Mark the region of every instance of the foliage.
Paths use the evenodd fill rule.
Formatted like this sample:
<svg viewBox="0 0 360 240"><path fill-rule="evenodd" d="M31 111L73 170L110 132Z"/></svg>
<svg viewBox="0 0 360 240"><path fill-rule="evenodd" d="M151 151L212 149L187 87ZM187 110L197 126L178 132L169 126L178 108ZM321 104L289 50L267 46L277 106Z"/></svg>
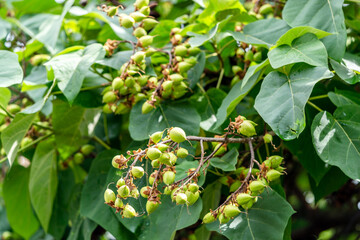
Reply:
<svg viewBox="0 0 360 240"><path fill-rule="evenodd" d="M354 239L360 234L358 213L360 168L360 102L359 98L360 66L360 4L353 0L281 0L277 1L255 0L196 0L150 1L52 0L0 0L0 232L3 239L199 239Z"/></svg>

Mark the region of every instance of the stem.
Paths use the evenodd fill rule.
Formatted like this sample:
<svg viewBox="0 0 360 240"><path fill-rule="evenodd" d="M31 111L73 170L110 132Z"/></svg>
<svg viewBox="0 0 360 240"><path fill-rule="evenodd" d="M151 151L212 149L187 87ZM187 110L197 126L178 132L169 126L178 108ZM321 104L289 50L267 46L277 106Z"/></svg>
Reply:
<svg viewBox="0 0 360 240"><path fill-rule="evenodd" d="M313 103L308 100L307 103L314 108L320 112L324 111L323 110Z"/></svg>
<svg viewBox="0 0 360 240"><path fill-rule="evenodd" d="M193 136L189 136L188 135L187 140L192 141L199 141L201 140L205 142L213 142L232 143L244 143L249 141L261 141L263 140L263 136L256 137L242 138L221 138L205 137ZM276 134L273 132L267 132L273 136Z"/></svg>
<svg viewBox="0 0 360 240"><path fill-rule="evenodd" d="M259 162L262 163L263 162L259 149L260 148L256 149L256 152L259 159Z"/></svg>
<svg viewBox="0 0 360 240"><path fill-rule="evenodd" d="M4 106L1 105L3 104L0 104L0 108L5 112L8 117L13 118L14 118L14 114L13 116Z"/></svg>
<svg viewBox="0 0 360 240"><path fill-rule="evenodd" d="M109 146L99 138L97 136L93 136L93 140L94 140L100 144L101 145L108 150L109 150L112 148Z"/></svg>
<svg viewBox="0 0 360 240"><path fill-rule="evenodd" d="M219 89L220 88L224 73L224 68L222 68L220 72L220 73L217 84L216 88Z"/></svg>
<svg viewBox="0 0 360 240"><path fill-rule="evenodd" d="M270 155L269 148L267 143L265 143L265 146L267 157L271 156Z"/></svg>
<svg viewBox="0 0 360 240"><path fill-rule="evenodd" d="M312 100L314 100L326 98L329 96L326 94L325 95L321 95L312 97L309 98L310 102Z"/></svg>

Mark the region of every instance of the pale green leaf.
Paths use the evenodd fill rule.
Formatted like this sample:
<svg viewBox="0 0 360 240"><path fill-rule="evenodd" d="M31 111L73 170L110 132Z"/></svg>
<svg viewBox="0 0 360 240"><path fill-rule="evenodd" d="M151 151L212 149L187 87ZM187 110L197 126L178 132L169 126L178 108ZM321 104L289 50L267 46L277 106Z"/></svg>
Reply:
<svg viewBox="0 0 360 240"><path fill-rule="evenodd" d="M23 71L21 67L18 62L18 56L14 53L8 51L2 50L0 50L0 87L8 87L17 84L21 83L23 78Z"/></svg>

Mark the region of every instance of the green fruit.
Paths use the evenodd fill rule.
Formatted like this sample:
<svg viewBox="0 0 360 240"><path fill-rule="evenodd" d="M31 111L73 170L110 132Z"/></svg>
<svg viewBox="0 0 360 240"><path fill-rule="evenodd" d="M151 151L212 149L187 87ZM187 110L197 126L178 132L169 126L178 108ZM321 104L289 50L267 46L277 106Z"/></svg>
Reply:
<svg viewBox="0 0 360 240"><path fill-rule="evenodd" d="M259 12L261 15L265 15L270 13L274 13L272 12L274 11L271 4L265 4L261 6L259 10Z"/></svg>
<svg viewBox="0 0 360 240"><path fill-rule="evenodd" d="M210 212L206 214L203 218L203 223L207 224L210 223L214 222L216 219L212 213Z"/></svg>
<svg viewBox="0 0 360 240"><path fill-rule="evenodd" d="M242 68L240 66L234 65L232 67L232 71L235 75L236 74L241 71L242 71Z"/></svg>
<svg viewBox="0 0 360 240"><path fill-rule="evenodd" d="M179 63L178 64L178 68L180 73L185 73L192 68L192 64L191 64L187 62L181 62Z"/></svg>
<svg viewBox="0 0 360 240"><path fill-rule="evenodd" d="M262 182L258 180L256 180L252 181L249 185L249 189L253 192L260 192L264 190L265 186L266 185Z"/></svg>
<svg viewBox="0 0 360 240"><path fill-rule="evenodd" d="M161 155L162 154L160 150L156 148L152 147L151 147L147 150L146 154L149 159L152 160L158 159Z"/></svg>
<svg viewBox="0 0 360 240"><path fill-rule="evenodd" d="M147 33L145 29L141 27L137 27L133 32L133 35L137 38L139 38L143 36L147 35Z"/></svg>
<svg viewBox="0 0 360 240"><path fill-rule="evenodd" d="M149 57L153 55L153 54L157 52L157 50L151 47L149 47L146 51L146 57Z"/></svg>
<svg viewBox="0 0 360 240"><path fill-rule="evenodd" d="M188 155L188 150L184 148L180 148L176 151L176 155L180 158L186 158Z"/></svg>
<svg viewBox="0 0 360 240"><path fill-rule="evenodd" d="M130 12L130 17L131 17L136 21L134 22L139 22L146 18L146 15L142 14L144 13L138 12L132 12L131 14Z"/></svg>
<svg viewBox="0 0 360 240"><path fill-rule="evenodd" d="M245 53L245 58L244 56L245 61L253 61L254 54L253 53L250 49L249 51Z"/></svg>
<svg viewBox="0 0 360 240"><path fill-rule="evenodd" d="M272 156L271 156L266 160L264 161L265 165L266 166L270 168L273 168L274 169L279 167L283 160L283 157L276 155Z"/></svg>
<svg viewBox="0 0 360 240"><path fill-rule="evenodd" d="M145 6L143 7L138 11L141 13L145 15L145 16L149 16L149 15L151 11L150 7L149 6Z"/></svg>
<svg viewBox="0 0 360 240"><path fill-rule="evenodd" d="M230 218L225 216L224 213L221 213L219 216L219 220L220 224L224 224L230 221Z"/></svg>
<svg viewBox="0 0 360 240"><path fill-rule="evenodd" d="M103 96L103 102L106 103L114 102L117 98L116 94L112 91L108 91L110 92L106 92Z"/></svg>
<svg viewBox="0 0 360 240"><path fill-rule="evenodd" d="M135 63L140 64L143 60L144 62L145 56L145 52L139 51L140 52L136 52L132 57L131 55L131 58Z"/></svg>
<svg viewBox="0 0 360 240"><path fill-rule="evenodd" d="M121 167L126 166L127 159L122 155L117 155L113 157L112 162L112 166L115 168L123 168ZM117 161L119 162L121 163L117 163Z"/></svg>
<svg viewBox="0 0 360 240"><path fill-rule="evenodd" d="M253 197L250 195L246 193L239 193L236 198L236 200L239 205L243 205L249 202Z"/></svg>
<svg viewBox="0 0 360 240"><path fill-rule="evenodd" d="M121 103L116 107L115 114L121 115L119 114L125 114L129 112L130 111L130 107L123 103Z"/></svg>
<svg viewBox="0 0 360 240"><path fill-rule="evenodd" d="M163 136L163 132L161 131L160 131L153 133L150 137L150 139L153 141L151 142L157 143L161 140Z"/></svg>
<svg viewBox="0 0 360 240"><path fill-rule="evenodd" d="M230 86L232 87L241 80L239 76L237 75L235 75L233 79L231 81Z"/></svg>
<svg viewBox="0 0 360 240"><path fill-rule="evenodd" d="M130 88L134 87L135 83L135 79L132 77L127 77L125 80L125 85L129 88Z"/></svg>
<svg viewBox="0 0 360 240"><path fill-rule="evenodd" d="M188 185L188 190L194 193L198 192L199 188L199 187L196 183L192 183Z"/></svg>
<svg viewBox="0 0 360 240"><path fill-rule="evenodd" d="M131 197L136 198L136 200L139 196L140 195L138 189L137 188L133 189L130 193Z"/></svg>
<svg viewBox="0 0 360 240"><path fill-rule="evenodd" d="M185 79L184 78L182 75L181 75L177 73L173 74L172 73L169 77L169 79L173 81L174 83L174 84L179 82Z"/></svg>
<svg viewBox="0 0 360 240"><path fill-rule="evenodd" d="M124 185L125 185L125 180L122 178L121 178L117 181L116 186L118 188L119 188Z"/></svg>
<svg viewBox="0 0 360 240"><path fill-rule="evenodd" d="M122 208L124 205L121 199L120 198L116 198L115 203L115 207L118 208Z"/></svg>
<svg viewBox="0 0 360 240"><path fill-rule="evenodd" d="M257 125L253 122L249 120L244 120L241 124L239 130L238 128L238 133L239 133L245 136L250 137L254 135L256 135L256 131L254 125L256 126Z"/></svg>
<svg viewBox="0 0 360 240"><path fill-rule="evenodd" d="M175 127L171 129L169 133L169 136L171 140L177 143L180 143L186 140L186 134L183 129L182 129L178 127Z"/></svg>
<svg viewBox="0 0 360 240"><path fill-rule="evenodd" d="M128 186L126 185L121 186L118 190L118 193L121 198L127 198L129 196L130 192L130 190Z"/></svg>
<svg viewBox="0 0 360 240"><path fill-rule="evenodd" d="M185 193L177 193L176 198L176 204L178 204L178 205L187 203L187 197Z"/></svg>
<svg viewBox="0 0 360 240"><path fill-rule="evenodd" d="M15 114L21 111L21 107L19 105L15 104L9 104L7 107L7 112L8 110L11 114Z"/></svg>
<svg viewBox="0 0 360 240"><path fill-rule="evenodd" d="M148 213L149 214L150 214L156 210L159 206L159 203L155 201L148 200L146 204L146 210Z"/></svg>
<svg viewBox="0 0 360 240"><path fill-rule="evenodd" d="M254 55L253 60L256 62L261 62L262 58L262 53L260 52L256 52Z"/></svg>
<svg viewBox="0 0 360 240"><path fill-rule="evenodd" d="M107 11L106 11L108 16L111 17L115 16L116 15L118 11L118 7L109 7Z"/></svg>
<svg viewBox="0 0 360 240"><path fill-rule="evenodd" d="M156 77L150 77L148 81L150 83L154 85L157 85L158 81Z"/></svg>
<svg viewBox="0 0 360 240"><path fill-rule="evenodd" d="M159 162L163 164L170 165L170 154L168 153L162 153L158 160L159 160Z"/></svg>
<svg viewBox="0 0 360 240"><path fill-rule="evenodd" d="M176 155L172 152L169 153L170 156L169 165L173 165L172 166L176 164L177 159Z"/></svg>
<svg viewBox="0 0 360 240"><path fill-rule="evenodd" d="M279 179L282 174L282 173L276 170L273 169L269 170L266 174L266 178L270 181L274 181L278 179Z"/></svg>
<svg viewBox="0 0 360 240"><path fill-rule="evenodd" d="M238 57L246 55L245 54L245 53L244 49L240 48L239 47L236 51L237 58Z"/></svg>
<svg viewBox="0 0 360 240"><path fill-rule="evenodd" d="M142 47L146 47L150 46L153 42L153 36L145 35L147 36L143 36L139 38L139 41Z"/></svg>
<svg viewBox="0 0 360 240"><path fill-rule="evenodd" d="M240 213L241 213L241 212L238 207L235 206L231 204L227 205L226 205L223 212L226 217L231 218L235 217L236 216Z"/></svg>
<svg viewBox="0 0 360 240"><path fill-rule="evenodd" d="M103 111L105 114L109 114L113 112L111 106L112 105L105 104L103 107Z"/></svg>
<svg viewBox="0 0 360 240"><path fill-rule="evenodd" d="M250 209L256 201L256 198L254 198L252 199L246 203L240 206L247 210L248 209Z"/></svg>
<svg viewBox="0 0 360 240"><path fill-rule="evenodd" d="M146 187L142 187L140 191L140 195L144 198L148 198L149 196L150 191L150 187L148 186L144 186Z"/></svg>
<svg viewBox="0 0 360 240"><path fill-rule="evenodd" d="M195 66L197 63L197 59L193 57L189 57L191 58L185 58L184 61L192 65L193 66Z"/></svg>
<svg viewBox="0 0 360 240"><path fill-rule="evenodd" d="M172 171L166 171L163 176L163 182L167 185L168 185L172 184L175 180L175 173Z"/></svg>
<svg viewBox="0 0 360 240"><path fill-rule="evenodd" d="M33 139L29 137L25 137L21 140L20 147L23 148L24 148L29 145L33 142Z"/></svg>
<svg viewBox="0 0 360 240"><path fill-rule="evenodd" d="M82 164L84 160L84 155L81 153L79 152L75 154L74 157L74 162L77 164Z"/></svg>
<svg viewBox="0 0 360 240"><path fill-rule="evenodd" d="M149 4L149 0L136 0L134 4L135 8L140 9L145 6L148 6Z"/></svg>
<svg viewBox="0 0 360 240"><path fill-rule="evenodd" d="M144 170L143 168L139 166L134 166L136 167L132 167L131 172L132 176L134 176L136 178L141 178L144 174Z"/></svg>
<svg viewBox="0 0 360 240"><path fill-rule="evenodd" d="M105 203L114 203L115 199L116 199L115 194L111 189L106 189L105 194L104 192L104 197Z"/></svg>
<svg viewBox="0 0 360 240"><path fill-rule="evenodd" d="M133 27L133 26L135 22L135 21L132 17L125 15L126 16L122 16L120 19L120 25L126 28L130 28Z"/></svg>
<svg viewBox="0 0 360 240"><path fill-rule="evenodd" d="M164 192L165 195L170 195L172 191L170 186L166 186L168 187L165 187Z"/></svg>
<svg viewBox="0 0 360 240"><path fill-rule="evenodd" d="M152 176L150 176L149 179L149 184L152 185L153 185L153 184L155 180L156 179Z"/></svg>
<svg viewBox="0 0 360 240"><path fill-rule="evenodd" d="M226 147L222 146L216 151L217 152L213 155L215 156L224 154L226 151ZM219 145L220 147L221 143L217 143L217 144L214 148L214 150L218 148Z"/></svg>
<svg viewBox="0 0 360 240"><path fill-rule="evenodd" d="M189 206L194 204L198 199L200 194L198 193L200 192L196 192L194 193L190 191L186 191L185 193L187 197L187 205Z"/></svg>
<svg viewBox="0 0 360 240"><path fill-rule="evenodd" d="M170 92L172 91L173 81L164 81L162 84L162 88L163 92Z"/></svg>
<svg viewBox="0 0 360 240"><path fill-rule="evenodd" d="M123 213L123 217L128 218L132 218L137 216L137 214L135 210L131 205L127 204L124 208Z"/></svg>
<svg viewBox="0 0 360 240"><path fill-rule="evenodd" d="M93 151L95 148L95 146L88 144L82 146L80 151L86 156L90 155Z"/></svg>
<svg viewBox="0 0 360 240"><path fill-rule="evenodd" d="M178 45L180 46L176 46L174 49L174 52L175 56L179 56L183 57L187 55L188 51L188 49L183 45Z"/></svg>
<svg viewBox="0 0 360 240"><path fill-rule="evenodd" d="M158 21L155 21L157 20L150 18L146 18L148 19L144 19L142 23L143 27L145 30L149 30L155 27L158 23Z"/></svg>
<svg viewBox="0 0 360 240"><path fill-rule="evenodd" d="M242 182L239 180L237 180L231 184L230 188L230 192L234 192L241 186Z"/></svg>
<svg viewBox="0 0 360 240"><path fill-rule="evenodd" d="M271 143L273 139L272 135L271 135L267 133L267 134L264 135L263 139L265 143Z"/></svg>
<svg viewBox="0 0 360 240"><path fill-rule="evenodd" d="M200 53L202 51L197 47L192 47L188 49L188 52L190 56L194 56Z"/></svg>
<svg viewBox="0 0 360 240"><path fill-rule="evenodd" d="M172 41L176 42L174 43L176 44L180 44L182 41L183 37L179 34L175 34L173 37Z"/></svg>
<svg viewBox="0 0 360 240"><path fill-rule="evenodd" d="M150 112L154 109L154 106L152 105L147 101L146 100L142 106L142 114L146 114Z"/></svg>
<svg viewBox="0 0 360 240"><path fill-rule="evenodd" d="M45 54L39 54L37 55L36 55L32 57L31 56L30 62L33 66L37 66L47 61L51 58L49 55Z"/></svg>

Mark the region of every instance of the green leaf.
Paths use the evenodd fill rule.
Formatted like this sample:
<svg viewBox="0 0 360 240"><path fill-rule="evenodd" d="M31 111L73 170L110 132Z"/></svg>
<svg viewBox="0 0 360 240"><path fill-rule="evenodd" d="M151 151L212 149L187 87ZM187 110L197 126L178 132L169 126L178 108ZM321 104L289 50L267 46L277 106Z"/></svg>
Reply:
<svg viewBox="0 0 360 240"><path fill-rule="evenodd" d="M284 44L273 49L268 53L269 60L272 67L276 69L293 63L304 62L310 65L327 67L327 54L326 49L322 42L316 38L316 34L308 33L296 39L289 45Z"/></svg>
<svg viewBox="0 0 360 240"><path fill-rule="evenodd" d="M290 73L286 74L274 71L268 74L263 81L260 91L256 98L254 106L265 122L269 124L270 126L278 136L285 140L290 140L298 137L305 127L305 121L304 108L314 86L319 80L332 77L334 75L325 67L314 67L300 63L293 66Z"/></svg>
<svg viewBox="0 0 360 240"><path fill-rule="evenodd" d="M9 32L11 28L10 22L9 24L7 21L6 21L0 18L0 40L4 39L7 35Z"/></svg>
<svg viewBox="0 0 360 240"><path fill-rule="evenodd" d="M62 159L66 159L73 153L79 149L82 145L86 143L86 140L82 138L80 127L86 110L78 106L70 107L68 103L63 102L59 100L55 100L53 103L53 126L57 148L62 158Z"/></svg>
<svg viewBox="0 0 360 240"><path fill-rule="evenodd" d="M89 71L90 66L95 62L105 56L105 50L101 44L92 44L88 46L83 50L80 50L74 53L65 54L57 56L48 61L45 65L53 68L55 77L57 79L59 87L70 103L72 103L80 91L85 76Z"/></svg>
<svg viewBox="0 0 360 240"><path fill-rule="evenodd" d="M351 91L341 90L339 90L335 89L335 92L328 92L328 96L332 103L338 107L340 107L346 105L350 105L354 104L356 105L360 105L360 103L359 94Z"/></svg>
<svg viewBox="0 0 360 240"><path fill-rule="evenodd" d="M200 46L206 42L211 39L216 35L219 25L219 23L217 24L209 31L209 33L201 35L196 33L190 32L186 33L190 36L192 36L192 38L190 38L189 43L192 47L195 47Z"/></svg>
<svg viewBox="0 0 360 240"><path fill-rule="evenodd" d="M360 179L360 166L358 161L360 158L360 141L359 137L360 133L360 106L352 105L348 105L337 108L333 115L327 112L321 112L314 118L311 130L312 130L312 137L313 143L318 155L324 162L338 167L348 176L353 179Z"/></svg>
<svg viewBox="0 0 360 240"><path fill-rule="evenodd" d="M346 33L346 29L344 21L344 15L342 9L344 0L332 1L326 0L310 1L306 0L290 0L286 2L283 12L283 18L291 27L302 26L310 26L334 34L326 37L322 40L328 52L328 56L340 62L345 52L347 34Z"/></svg>
<svg viewBox="0 0 360 240"><path fill-rule="evenodd" d="M185 205L177 205L171 201L170 196L165 196L161 199L161 203L156 211L149 215L145 220L141 229L142 229L138 237L140 239L147 239L168 240L172 237L175 231L186 227L196 223L198 219L202 209L202 201L200 197L195 204L188 207Z"/></svg>
<svg viewBox="0 0 360 240"><path fill-rule="evenodd" d="M31 125L32 122L35 116L35 114L26 115L24 114L16 114L15 118L14 119L6 129L2 131L1 138L1 142L3 143L3 147L7 154L8 160L11 166L17 154L17 152L19 148L21 140L23 139Z"/></svg>
<svg viewBox="0 0 360 240"><path fill-rule="evenodd" d="M2 108L6 108L11 97L11 93L9 89L5 88L0 88L0 105ZM2 123L6 115L6 114L0 107L0 123Z"/></svg>
<svg viewBox="0 0 360 240"><path fill-rule="evenodd" d="M49 225L50 219L52 214L53 204L55 198L58 180L57 175L57 163L56 150L55 145L53 140L47 140L39 143L37 147L32 161L30 175L29 186L30 198L35 211L44 230L47 232Z"/></svg>
<svg viewBox="0 0 360 240"><path fill-rule="evenodd" d="M23 14L28 13L26 14L33 13L43 13L55 8L56 7L61 7L61 5L55 1L48 1L44 2L43 0L23 0L21 1L12 1L12 3L11 3L17 11L17 14Z"/></svg>
<svg viewBox="0 0 360 240"><path fill-rule="evenodd" d="M273 19L258 20L252 23L248 24L244 27L243 32L229 32L235 40L244 42L249 44L253 44L263 46L269 48L275 45L278 39L290 29L286 22L282 20L273 18Z"/></svg>
<svg viewBox="0 0 360 240"><path fill-rule="evenodd" d="M88 179L85 184L81 194L80 211L81 215L85 216L98 224L108 231L118 239L134 239L134 236L119 222L112 209L112 208L105 204L104 203L103 193L105 192L107 184L107 176L109 171L112 167L111 163L111 159L119 152L115 150L109 150L100 153L93 161L89 172Z"/></svg>
<svg viewBox="0 0 360 240"><path fill-rule="evenodd" d="M96 61L96 63L106 66L116 69L120 69L122 65L129 61L129 60L132 55L133 50L129 51L131 50L127 51L121 51L114 54L109 58L104 58L100 60Z"/></svg>
<svg viewBox="0 0 360 240"><path fill-rule="evenodd" d="M219 158L219 157L212 158L210 161L210 164L214 167L221 169L224 171L235 171L236 169L235 165L236 165L238 158L239 154L237 150L234 148L231 149L231 150L226 153L226 154Z"/></svg>
<svg viewBox="0 0 360 240"><path fill-rule="evenodd" d="M360 82L360 75L356 73L352 70L348 68L347 67L344 63L339 63L336 61L332 59L330 59L330 63L332 67L335 71L338 76L343 80L349 84L355 84L359 82Z"/></svg>
<svg viewBox="0 0 360 240"><path fill-rule="evenodd" d="M228 223L220 225L218 221L206 225L207 228L212 231L216 231L230 239L235 240L249 240L247 239L256 240L276 240L283 239L284 232L291 215L295 213L290 204L276 192L270 189L263 192L257 203L254 204L253 207L248 210L248 213L241 213Z"/></svg>
<svg viewBox="0 0 360 240"><path fill-rule="evenodd" d="M17 84L21 83L23 78L23 71L21 67L18 62L18 56L14 53L8 51L2 50L0 50L0 87L8 87Z"/></svg>
<svg viewBox="0 0 360 240"><path fill-rule="evenodd" d="M216 117L216 124L211 129L215 129L221 126L221 125L235 108L238 104L250 91L259 81L264 69L269 65L269 61L267 60L257 65L251 66L248 70L243 80L235 84L222 102L217 112Z"/></svg>
<svg viewBox="0 0 360 240"><path fill-rule="evenodd" d="M30 169L15 165L10 170L7 174L4 181L3 186L3 195L7 212L7 216L12 229L26 239L28 239L36 232L39 227L39 223L36 217L33 212L31 205L28 186Z"/></svg>
<svg viewBox="0 0 360 240"><path fill-rule="evenodd" d="M280 37L276 43L276 46L285 45L283 44L290 45L293 41L293 40L302 36L308 33L311 33L315 35L319 39L328 36L332 34L327 32L308 26L298 26L300 27L295 27L288 30L285 34Z"/></svg>
<svg viewBox="0 0 360 240"><path fill-rule="evenodd" d="M151 36L155 36L153 40L153 42L152 46L160 48L164 47L165 45L169 43L170 39L170 34L172 29L176 27L178 27L179 24L171 20L163 20L165 21L160 21L156 26L150 33Z"/></svg>
<svg viewBox="0 0 360 240"><path fill-rule="evenodd" d="M82 217L78 215L71 228L71 230L67 238L67 240L79 240L77 239L91 240L91 237L93 232L97 226L97 224L89 219Z"/></svg>
<svg viewBox="0 0 360 240"><path fill-rule="evenodd" d="M201 52L201 53L197 55L197 62L195 66L190 69L187 73L187 78L189 82L189 87L192 88L197 84L200 78L203 73L205 66L206 60L206 56L204 52Z"/></svg>
<svg viewBox="0 0 360 240"><path fill-rule="evenodd" d="M159 105L153 110L147 114L142 114L141 109L143 102L137 103L132 109L130 115L129 131L132 138L133 139L138 141L148 139L151 134L157 131L161 131L166 128L173 127L180 127L185 131L187 135L198 135L200 128L200 117L195 108L186 102L182 101L183 102L169 102L171 103L164 102Z"/></svg>

